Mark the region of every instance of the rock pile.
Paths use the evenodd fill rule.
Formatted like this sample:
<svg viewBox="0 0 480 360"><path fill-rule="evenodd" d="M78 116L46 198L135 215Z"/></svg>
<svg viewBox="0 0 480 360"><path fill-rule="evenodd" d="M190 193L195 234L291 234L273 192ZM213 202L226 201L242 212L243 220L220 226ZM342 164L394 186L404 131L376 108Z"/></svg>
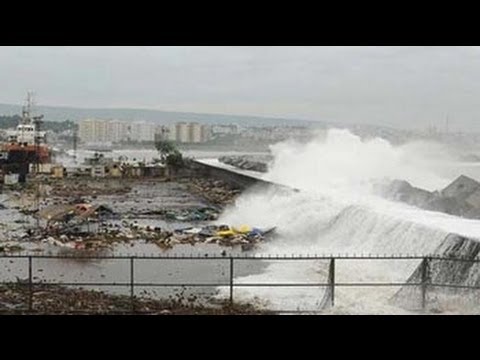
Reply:
<svg viewBox="0 0 480 360"><path fill-rule="evenodd" d="M244 170L248 170L260 172L268 172L268 166L266 161L264 162L256 160L249 156L244 155L242 156L223 156L218 159L221 162Z"/></svg>
<svg viewBox="0 0 480 360"><path fill-rule="evenodd" d="M466 176L462 175L445 188L443 190L432 192L422 189L414 187L406 181L396 180L387 183L377 184L374 189L376 193L388 199L399 201L427 210L443 212L448 214L475 219L480 219L480 183Z"/></svg>

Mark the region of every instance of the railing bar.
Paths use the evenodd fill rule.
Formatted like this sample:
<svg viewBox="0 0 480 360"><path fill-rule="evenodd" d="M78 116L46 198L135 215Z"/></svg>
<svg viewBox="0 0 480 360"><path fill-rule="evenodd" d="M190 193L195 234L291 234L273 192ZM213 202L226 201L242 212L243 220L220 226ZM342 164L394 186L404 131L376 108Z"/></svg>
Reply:
<svg viewBox="0 0 480 360"><path fill-rule="evenodd" d="M80 260L85 259L96 260L119 259L128 259L133 257L127 256L75 256L71 255L67 256L53 255L2 255L0 258L20 259L30 257L40 259L76 259ZM397 255L391 256L382 255L368 256L360 256L354 257L346 255L338 255L335 257L344 260L352 260L381 259L386 260L390 259L401 260L421 260L425 257L419 256L401 256ZM218 260L225 258L222 256L215 256L206 258L199 256L194 257L188 256L167 256L134 256L133 259L156 260L189 260L193 259L200 260ZM325 254L324 256L293 256L280 258L283 260L327 260L333 257ZM433 256L434 259L444 261L457 261L475 263L480 262L480 259L457 258L447 257ZM267 260L273 258L271 256L235 256L235 260Z"/></svg>
<svg viewBox="0 0 480 360"><path fill-rule="evenodd" d="M230 270L229 275L230 281L229 279L230 293L230 305L233 306L233 293L234 285L233 281L234 277L234 261L233 257L230 257L229 263L230 265Z"/></svg>
<svg viewBox="0 0 480 360"><path fill-rule="evenodd" d="M32 284L39 286L89 286L93 287L96 286L102 286L106 287L110 286L127 287L131 287L131 282L125 283L74 283L52 282L43 282L41 283L37 282ZM199 286L214 286L212 287L221 286L229 286L229 283L194 283L190 284L168 283L135 283L135 287L161 286L184 286L188 287ZM9 285L28 286L28 283L6 282L0 282L0 284L5 285Z"/></svg>
<svg viewBox="0 0 480 360"><path fill-rule="evenodd" d="M131 302L132 312L135 312L135 308L134 289L135 284L134 281L134 257L131 257L130 260L130 294Z"/></svg>
<svg viewBox="0 0 480 360"><path fill-rule="evenodd" d="M29 311L32 311L33 309L33 284L32 275L33 277L32 270L32 258L30 255L28 258L28 278L29 292L28 307Z"/></svg>
<svg viewBox="0 0 480 360"><path fill-rule="evenodd" d="M440 287L445 287L458 288L462 288L476 290L480 290L480 286L459 285L452 284L429 284L429 286Z"/></svg>
<svg viewBox="0 0 480 360"><path fill-rule="evenodd" d="M236 283L233 287L266 287L285 286L300 287L331 286L331 283ZM135 283L135 287L153 287L157 286L161 287L176 286L180 287L181 286L191 287L195 286L206 287L210 286L214 287L225 286L230 286L230 283L158 283ZM132 283L76 283L54 282L32 282L32 285L43 286L106 286L130 287ZM335 286L351 287L360 286L377 286L381 287L396 286L421 286L423 283L335 283ZM443 284L433 283L428 286L441 287L462 288L476 290L480 290L480 286L459 285L451 284ZM6 281L0 283L2 285L30 286L28 282L24 283L20 283L12 281Z"/></svg>
<svg viewBox="0 0 480 360"><path fill-rule="evenodd" d="M330 299L331 305L333 308L335 301L335 259L333 258L332 257L330 261L329 272L329 281L331 294L330 295Z"/></svg>

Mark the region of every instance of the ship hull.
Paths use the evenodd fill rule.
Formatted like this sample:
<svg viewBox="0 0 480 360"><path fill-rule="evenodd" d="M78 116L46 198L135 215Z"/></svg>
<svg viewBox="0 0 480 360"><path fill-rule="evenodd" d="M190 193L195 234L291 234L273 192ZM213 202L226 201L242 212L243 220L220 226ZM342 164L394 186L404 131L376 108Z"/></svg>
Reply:
<svg viewBox="0 0 480 360"><path fill-rule="evenodd" d="M7 154L7 163L51 163L51 151L47 146L43 145L30 145L10 144L6 144L2 146L2 152Z"/></svg>

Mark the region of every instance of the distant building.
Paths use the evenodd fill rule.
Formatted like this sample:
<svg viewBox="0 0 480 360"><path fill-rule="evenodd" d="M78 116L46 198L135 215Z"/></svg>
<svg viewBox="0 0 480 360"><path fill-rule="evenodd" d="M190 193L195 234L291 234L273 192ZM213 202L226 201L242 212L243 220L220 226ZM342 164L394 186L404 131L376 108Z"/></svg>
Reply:
<svg viewBox="0 0 480 360"><path fill-rule="evenodd" d="M219 135L228 134L237 134L239 133L239 129L238 125L232 124L230 125L213 125L211 129L212 134L221 134Z"/></svg>
<svg viewBox="0 0 480 360"><path fill-rule="evenodd" d="M211 129L206 125L195 123L180 122L170 126L160 126L150 123L137 121L131 122L116 120L92 119L85 119L79 123L79 137L82 142L98 144L105 143L116 143L125 141L151 142L161 139L173 141L180 143L202 143L211 139Z"/></svg>
<svg viewBox="0 0 480 360"><path fill-rule="evenodd" d="M109 141L114 142L120 142L125 140L128 139L130 132L130 127L128 123L122 121L116 120L112 120L107 123L107 125Z"/></svg>
<svg viewBox="0 0 480 360"><path fill-rule="evenodd" d="M143 122L131 122L116 120L92 119L85 119L79 123L79 136L80 140L86 143L108 143L106 142L116 143L124 141L154 141L154 137L158 127L154 124Z"/></svg>
<svg viewBox="0 0 480 360"><path fill-rule="evenodd" d="M178 123L175 125L176 133L176 141L180 143L189 143L190 141L190 133L188 123L180 122L182 123Z"/></svg>
<svg viewBox="0 0 480 360"><path fill-rule="evenodd" d="M154 136L156 129L156 125L151 123L141 122L132 122L130 128L130 140L139 141L154 141Z"/></svg>
<svg viewBox="0 0 480 360"><path fill-rule="evenodd" d="M202 125L201 128L201 142L206 142L210 140L211 140L211 129L210 127L206 125Z"/></svg>
<svg viewBox="0 0 480 360"><path fill-rule="evenodd" d="M79 123L79 137L82 141L87 142L98 142L105 141L105 137L106 131L105 127L106 125L105 121L96 119L85 119Z"/></svg>
<svg viewBox="0 0 480 360"><path fill-rule="evenodd" d="M208 141L210 138L210 129L208 126L197 123L192 123L180 122L170 126L164 126L160 127L157 131L156 139L168 140L173 141L180 143L202 143Z"/></svg>

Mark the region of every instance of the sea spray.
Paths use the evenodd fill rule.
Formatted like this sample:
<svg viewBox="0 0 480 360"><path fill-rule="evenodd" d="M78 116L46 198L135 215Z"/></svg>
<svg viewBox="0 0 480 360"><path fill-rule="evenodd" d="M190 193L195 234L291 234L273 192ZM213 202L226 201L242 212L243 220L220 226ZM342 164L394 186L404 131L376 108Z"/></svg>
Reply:
<svg viewBox="0 0 480 360"><path fill-rule="evenodd" d="M242 195L235 205L225 211L218 222L231 223L249 223L256 226L277 226L277 237L274 241L265 243L257 252L273 254L429 254L435 251L450 233L459 233L477 240L480 236L480 222L422 210L380 198L372 193L372 185L377 181L385 179L405 179L414 185L433 190L443 187L452 180L439 174L443 163L453 158L443 146L435 143L419 142L395 146L380 138L363 140L346 130L331 129L325 135L305 144L289 141L272 146L273 162L268 173L262 178L300 189L300 192L259 191L254 188ZM406 281L418 266L418 261L383 262L343 260L336 269L337 276L345 281ZM236 291L237 298L250 299L255 296L268 301L270 307L278 309L292 309L315 310L325 293L325 288L270 288L241 289ZM272 262L263 273L237 279L236 282L326 282L328 265L325 261L293 262ZM370 289L345 289L338 291L341 311L361 313L402 311L387 303L397 289L380 288Z"/></svg>

